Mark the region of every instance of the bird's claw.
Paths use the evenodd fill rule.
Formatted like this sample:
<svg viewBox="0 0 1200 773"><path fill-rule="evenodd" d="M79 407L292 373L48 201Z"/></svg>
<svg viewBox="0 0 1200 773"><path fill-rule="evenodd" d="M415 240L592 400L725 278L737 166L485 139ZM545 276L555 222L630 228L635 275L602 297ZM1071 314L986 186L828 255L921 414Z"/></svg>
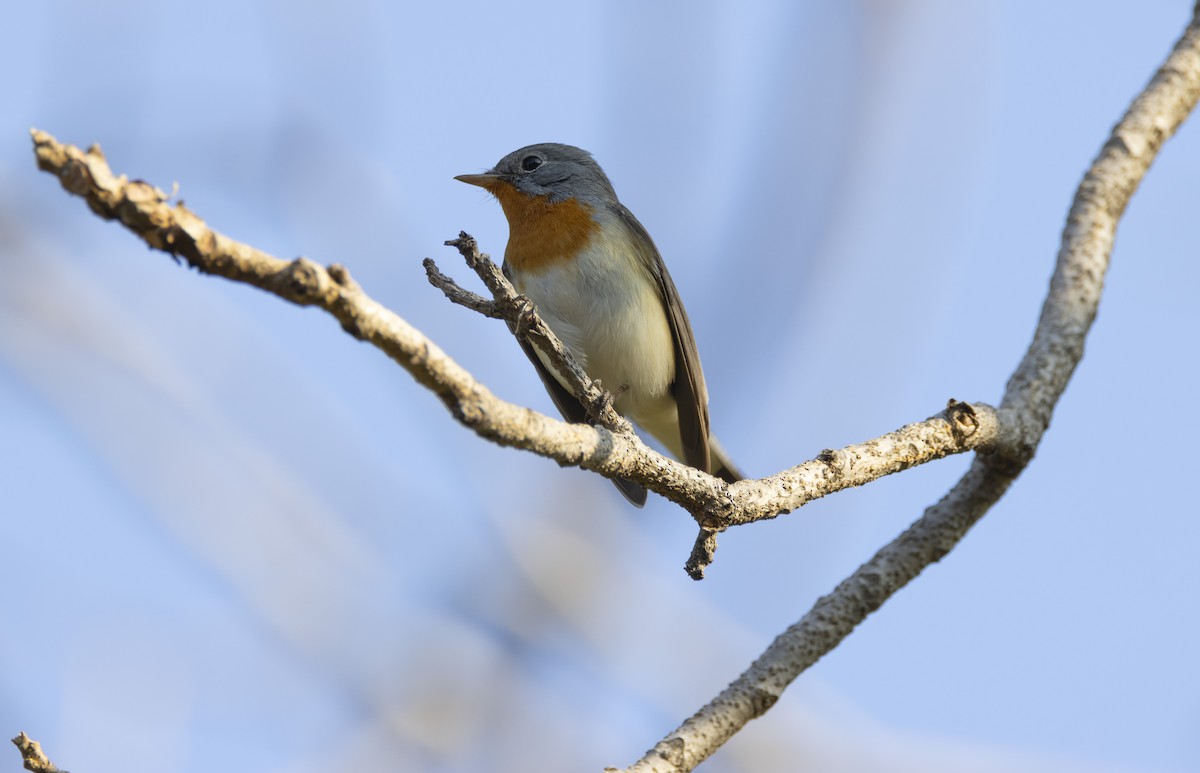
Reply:
<svg viewBox="0 0 1200 773"><path fill-rule="evenodd" d="M514 321L514 331L518 338L524 339L533 325L536 319L536 307L532 300L527 296L520 294L515 297L513 302L516 309L516 317Z"/></svg>
<svg viewBox="0 0 1200 773"><path fill-rule="evenodd" d="M604 415L613 406L615 402L624 392L628 390L628 385L622 385L612 392L606 389L600 380L597 379L592 382L599 392L598 396L593 399L590 406L591 412L593 416L598 418Z"/></svg>

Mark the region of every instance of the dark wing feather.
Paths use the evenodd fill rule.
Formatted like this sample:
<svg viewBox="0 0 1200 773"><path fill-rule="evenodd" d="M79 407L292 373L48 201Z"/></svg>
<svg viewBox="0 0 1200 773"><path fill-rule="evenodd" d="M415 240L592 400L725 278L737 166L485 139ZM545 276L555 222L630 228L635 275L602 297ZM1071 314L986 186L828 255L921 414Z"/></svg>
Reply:
<svg viewBox="0 0 1200 773"><path fill-rule="evenodd" d="M657 283L673 339L676 368L675 378L672 388L676 400L684 459L686 463L705 472L711 472L709 432L708 398L695 337L677 290L653 241L645 229L631 212L619 203L617 209L623 223L632 233L631 243L642 246L639 256Z"/></svg>

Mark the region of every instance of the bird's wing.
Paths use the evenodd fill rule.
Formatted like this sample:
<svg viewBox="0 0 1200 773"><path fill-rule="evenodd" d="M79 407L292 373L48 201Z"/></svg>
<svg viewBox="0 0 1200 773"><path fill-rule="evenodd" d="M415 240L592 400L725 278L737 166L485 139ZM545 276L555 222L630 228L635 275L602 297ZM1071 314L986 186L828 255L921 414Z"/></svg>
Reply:
<svg viewBox="0 0 1200 773"><path fill-rule="evenodd" d="M676 368L672 389L676 400L684 460L688 464L705 472L710 472L708 397L695 338L677 289L672 280L659 253L647 231L627 208L618 203L617 208L622 223L631 233L630 243L639 251L639 258L657 283L673 339Z"/></svg>
<svg viewBox="0 0 1200 773"><path fill-rule="evenodd" d="M552 401L566 420L571 423L590 424L591 422L580 400L571 394L554 376L541 361L532 345L525 339L519 337L518 342L535 369L546 389ZM647 500L647 490L639 484L630 480L613 478L612 481L624 497L636 507L643 507ZM506 266L503 273L512 281ZM515 326L509 323L510 331Z"/></svg>

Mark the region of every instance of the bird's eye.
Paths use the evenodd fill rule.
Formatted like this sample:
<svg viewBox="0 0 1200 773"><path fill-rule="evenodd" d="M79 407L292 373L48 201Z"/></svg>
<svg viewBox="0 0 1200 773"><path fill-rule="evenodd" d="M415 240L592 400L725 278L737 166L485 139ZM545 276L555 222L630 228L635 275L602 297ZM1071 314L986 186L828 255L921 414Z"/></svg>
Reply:
<svg viewBox="0 0 1200 773"><path fill-rule="evenodd" d="M521 168L528 173L533 171L542 165L543 161L539 156L534 155L530 155L521 160Z"/></svg>

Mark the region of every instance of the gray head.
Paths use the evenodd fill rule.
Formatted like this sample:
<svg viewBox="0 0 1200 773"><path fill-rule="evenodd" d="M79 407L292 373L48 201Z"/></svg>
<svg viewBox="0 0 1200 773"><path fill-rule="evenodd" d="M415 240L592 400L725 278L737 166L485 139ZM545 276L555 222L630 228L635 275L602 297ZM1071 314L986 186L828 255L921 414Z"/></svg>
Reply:
<svg viewBox="0 0 1200 773"><path fill-rule="evenodd" d="M615 203L617 198L609 179L588 152L573 146L555 143L542 143L524 147L505 156L487 173L475 175L459 175L455 179L485 188L495 193L496 184L502 182L510 184L519 191L531 196L549 196L553 202L573 198L597 205Z"/></svg>

